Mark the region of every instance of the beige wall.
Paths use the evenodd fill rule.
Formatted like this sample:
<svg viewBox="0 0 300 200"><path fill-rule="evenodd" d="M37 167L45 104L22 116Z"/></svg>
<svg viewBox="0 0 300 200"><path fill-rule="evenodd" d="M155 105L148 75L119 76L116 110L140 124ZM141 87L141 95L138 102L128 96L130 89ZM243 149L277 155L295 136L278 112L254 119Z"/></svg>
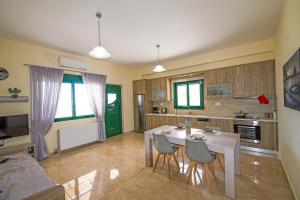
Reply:
<svg viewBox="0 0 300 200"><path fill-rule="evenodd" d="M299 174L300 164L300 112L283 106L283 78L282 67L287 60L291 57L300 46L300 25L299 21L300 17L300 0L285 0L281 17L276 36L276 53L275 57L276 61L276 83L278 99L279 123L279 149L282 162L295 195L297 199L300 199L300 172Z"/></svg>
<svg viewBox="0 0 300 200"><path fill-rule="evenodd" d="M140 76L146 79L156 78L196 72L200 71L231 66L242 64L274 59L274 38L269 39L265 40L243 45L211 52L190 57L182 59L178 59L174 61L161 63L168 71L161 73L153 73L152 70L154 65L147 66L139 70L138 71Z"/></svg>
<svg viewBox="0 0 300 200"><path fill-rule="evenodd" d="M88 63L88 72L107 75L108 83L118 84L122 85L123 99L123 123L124 131L134 130L133 115L132 92L132 80L137 79L134 75L133 71L134 69L117 65L83 56L76 55L39 46L6 39L0 39L0 66L6 68L10 74L9 78L0 82L0 96L5 96L9 95L7 91L8 87L16 87L21 89L22 91L21 95L26 96L30 96L29 83L29 67L23 65L24 63L55 67L58 65L58 56L65 56L81 60ZM95 121L95 118L85 119L54 123L53 127L46 137L46 139L50 152L53 152L57 147L57 142L56 133L59 128L89 123ZM29 113L29 103L0 103L0 115L7 115L14 114ZM7 140L5 144L9 145L29 141L29 137L23 137Z"/></svg>

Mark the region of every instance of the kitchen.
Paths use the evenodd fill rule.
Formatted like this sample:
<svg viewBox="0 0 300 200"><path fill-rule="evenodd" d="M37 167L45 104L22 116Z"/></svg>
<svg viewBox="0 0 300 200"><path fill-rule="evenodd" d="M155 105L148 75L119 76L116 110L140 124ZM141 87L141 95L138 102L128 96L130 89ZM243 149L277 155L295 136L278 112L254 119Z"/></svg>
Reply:
<svg viewBox="0 0 300 200"><path fill-rule="evenodd" d="M263 153L266 155L277 155L278 147L277 117L276 108L275 81L275 77L274 60L265 61L209 70L196 72L169 77L133 81L133 88L135 111L135 131L142 132L164 125L177 125L186 121L187 119L191 121L192 127L202 129L210 127L226 132L232 132L239 133L241 138L241 149L258 154ZM175 83L191 82L189 81L202 80L203 84L203 93L201 101L203 101L203 107L198 109L179 107L174 104ZM138 103L142 100L142 104Z"/></svg>

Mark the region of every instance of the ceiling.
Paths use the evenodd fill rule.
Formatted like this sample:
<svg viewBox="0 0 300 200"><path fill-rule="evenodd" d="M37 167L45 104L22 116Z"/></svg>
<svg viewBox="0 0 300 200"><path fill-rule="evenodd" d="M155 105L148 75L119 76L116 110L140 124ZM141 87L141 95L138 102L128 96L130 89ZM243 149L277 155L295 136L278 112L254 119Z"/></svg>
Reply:
<svg viewBox="0 0 300 200"><path fill-rule="evenodd" d="M94 13L101 11L103 15L101 26L101 35L103 45L112 55L109 62L132 66L141 66L156 62L156 43L160 44L161 58L166 61L233 46L265 39L273 36L275 31L281 8L282 0L171 0L25 0L0 0L0 36L19 40L32 42L64 50L69 52L87 55L92 48L97 45L97 20Z"/></svg>

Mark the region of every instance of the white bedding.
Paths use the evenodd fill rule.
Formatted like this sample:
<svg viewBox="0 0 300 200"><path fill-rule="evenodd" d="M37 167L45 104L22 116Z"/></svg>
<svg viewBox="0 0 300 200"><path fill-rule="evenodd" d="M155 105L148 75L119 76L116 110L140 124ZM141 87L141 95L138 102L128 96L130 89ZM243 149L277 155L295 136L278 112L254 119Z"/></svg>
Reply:
<svg viewBox="0 0 300 200"><path fill-rule="evenodd" d="M42 168L37 161L25 153L19 153L0 157L3 158L11 158L5 163L0 165L0 200L19 200L41 191L56 185L53 180L50 179Z"/></svg>

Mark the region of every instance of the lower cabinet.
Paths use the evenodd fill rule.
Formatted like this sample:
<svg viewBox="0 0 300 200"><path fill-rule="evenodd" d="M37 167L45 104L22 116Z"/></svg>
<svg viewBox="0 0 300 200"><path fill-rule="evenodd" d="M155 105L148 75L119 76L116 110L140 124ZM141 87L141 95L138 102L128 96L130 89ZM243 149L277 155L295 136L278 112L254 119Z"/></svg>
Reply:
<svg viewBox="0 0 300 200"><path fill-rule="evenodd" d="M258 148L262 149L266 149L276 151L278 150L278 136L277 123L275 122L261 122L260 134L261 138L261 142L258 144L247 142L241 140L241 145L244 146Z"/></svg>
<svg viewBox="0 0 300 200"><path fill-rule="evenodd" d="M187 119L185 117L181 117L165 116L151 115L147 115L146 118L146 130L148 130L156 128L160 126L167 125L172 125L174 126L180 123L185 123L183 122Z"/></svg>
<svg viewBox="0 0 300 200"><path fill-rule="evenodd" d="M278 150L278 136L277 123L273 122L263 122L261 128L262 138L261 138L263 146L263 148L268 149L274 150Z"/></svg>
<svg viewBox="0 0 300 200"><path fill-rule="evenodd" d="M247 142L241 142L241 145L251 147L265 149L278 151L278 136L277 123L275 122L262 122L261 125L261 142L260 144L256 144Z"/></svg>
<svg viewBox="0 0 300 200"><path fill-rule="evenodd" d="M202 129L208 126L210 126L219 127L221 131L228 132L233 132L233 120L214 119L200 118L190 118L192 125L193 129L194 128ZM149 130L164 125L172 125L174 126L180 123L184 123L187 118L185 117L170 116L152 115L147 115L146 118L146 129Z"/></svg>
<svg viewBox="0 0 300 200"><path fill-rule="evenodd" d="M233 120L225 119L210 119L210 126L215 127L219 127L221 131L228 132L234 132L233 124Z"/></svg>
<svg viewBox="0 0 300 200"><path fill-rule="evenodd" d="M241 141L241 145L244 146L252 147L271 150L278 150L278 143L277 122L261 122L261 143L259 144L250 143L250 142ZM202 129L208 126L219 127L221 131L228 132L234 132L233 124L233 120L229 119L216 119L196 118L191 118L192 126L193 128L197 128ZM146 129L149 130L164 125L172 125L174 126L180 123L185 123L186 117L165 116L161 115L146 115Z"/></svg>

